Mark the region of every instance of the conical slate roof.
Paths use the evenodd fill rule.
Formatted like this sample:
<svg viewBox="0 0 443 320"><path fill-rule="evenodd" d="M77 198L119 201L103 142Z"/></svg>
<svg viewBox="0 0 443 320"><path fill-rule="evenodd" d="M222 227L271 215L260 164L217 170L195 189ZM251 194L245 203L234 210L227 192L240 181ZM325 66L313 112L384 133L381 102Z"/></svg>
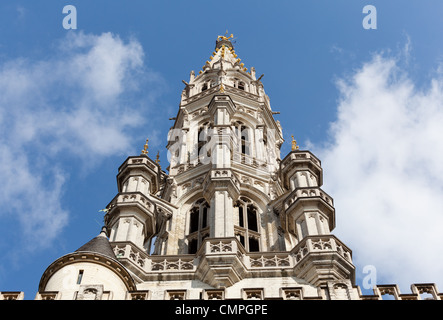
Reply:
<svg viewBox="0 0 443 320"><path fill-rule="evenodd" d="M75 251L76 252L94 252L107 256L111 258L116 259L116 257L111 246L107 237L106 229L107 228L103 227L99 235L88 242Z"/></svg>

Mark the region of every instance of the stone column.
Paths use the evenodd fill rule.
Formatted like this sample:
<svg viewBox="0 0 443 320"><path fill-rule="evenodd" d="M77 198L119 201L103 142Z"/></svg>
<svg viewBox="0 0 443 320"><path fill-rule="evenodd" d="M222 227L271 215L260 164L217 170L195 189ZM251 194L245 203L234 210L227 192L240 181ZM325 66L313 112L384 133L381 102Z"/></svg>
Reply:
<svg viewBox="0 0 443 320"><path fill-rule="evenodd" d="M213 226L211 229L211 237L234 237L233 211L233 202L227 191L216 191L213 196L213 200L211 202L211 208L213 220Z"/></svg>

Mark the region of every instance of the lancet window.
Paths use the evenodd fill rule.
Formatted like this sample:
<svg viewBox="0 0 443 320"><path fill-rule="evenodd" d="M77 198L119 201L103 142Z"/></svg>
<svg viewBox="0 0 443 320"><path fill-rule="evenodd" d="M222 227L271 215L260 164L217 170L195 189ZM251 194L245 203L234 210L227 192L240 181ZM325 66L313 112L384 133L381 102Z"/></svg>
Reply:
<svg viewBox="0 0 443 320"><path fill-rule="evenodd" d="M245 126L241 126L241 153L246 155L250 155L250 136L249 129Z"/></svg>
<svg viewBox="0 0 443 320"><path fill-rule="evenodd" d="M236 220L235 233L237 238L247 251L251 252L260 251L260 235L258 225L259 227L258 219L259 219L257 207L252 203L252 201L242 196L235 206L234 209L236 213Z"/></svg>
<svg viewBox="0 0 443 320"><path fill-rule="evenodd" d="M209 224L208 220L209 214L209 206L204 199L200 199L194 203L189 212L188 237L187 235L188 245L188 253L192 254L196 253L201 244L206 237L209 236Z"/></svg>
<svg viewBox="0 0 443 320"><path fill-rule="evenodd" d="M211 139L211 135L212 129L209 125L209 123L205 123L199 127L197 135L197 156L200 162L204 161L206 157L210 157L211 155L211 149L209 143Z"/></svg>
<svg viewBox="0 0 443 320"><path fill-rule="evenodd" d="M234 127L234 131L237 138L238 144L238 151L242 156L242 161L244 162L245 160L245 156L251 156L252 154L252 145L251 141L253 140L252 131L252 130L241 122L236 122Z"/></svg>

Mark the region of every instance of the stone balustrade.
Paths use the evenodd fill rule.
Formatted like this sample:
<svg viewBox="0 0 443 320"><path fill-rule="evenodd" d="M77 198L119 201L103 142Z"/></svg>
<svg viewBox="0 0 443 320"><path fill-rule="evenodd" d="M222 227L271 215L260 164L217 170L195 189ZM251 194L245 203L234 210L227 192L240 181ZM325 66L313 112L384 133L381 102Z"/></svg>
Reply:
<svg viewBox="0 0 443 320"><path fill-rule="evenodd" d="M239 256L246 268L250 269L263 268L292 268L302 261L304 257L311 252L334 251L338 253L351 263L352 263L351 251L338 239L331 235L324 235L320 236L308 236L299 243L289 252L246 252L239 242L234 238L222 238L206 239L203 243L196 255L179 255L163 256L149 255L143 251L136 248L127 243L114 243L113 249L116 256L119 260L124 259L130 260L145 272L162 271L180 271L187 272L195 270L198 262L198 257L202 255L207 255L234 254Z"/></svg>
<svg viewBox="0 0 443 320"><path fill-rule="evenodd" d="M227 94L232 94L251 99L256 100L261 100L259 96L253 93L233 87L229 85L225 84L223 84L223 91ZM199 93L193 95L184 99L184 104L188 104L195 101L207 96L211 95L215 93L220 92L221 87L222 86L218 85L213 87Z"/></svg>
<svg viewBox="0 0 443 320"><path fill-rule="evenodd" d="M295 246L291 251L291 252L295 259L295 262L298 263L302 261L305 256L312 252L331 251L337 252L342 256L349 262L352 263L351 250L345 246L342 242L332 235L319 235L317 236L310 236L306 237Z"/></svg>
<svg viewBox="0 0 443 320"><path fill-rule="evenodd" d="M294 259L292 255L286 252L276 253L271 252L267 253L250 253L246 256L244 260L248 262L244 264L246 264L250 269L257 268L292 268L294 265Z"/></svg>
<svg viewBox="0 0 443 320"><path fill-rule="evenodd" d="M321 166L321 161L316 157L309 151L304 151L298 150L290 153L282 160L281 165L281 169L283 170L284 169L294 161L298 162L301 161L309 161L313 163L320 168Z"/></svg>
<svg viewBox="0 0 443 320"><path fill-rule="evenodd" d="M321 198L323 200L332 207L333 207L333 199L325 192L320 188L316 187L307 187L303 188L298 188L291 192L287 197L284 203L285 209L286 210L287 209L300 198L317 197Z"/></svg>
<svg viewBox="0 0 443 320"><path fill-rule="evenodd" d="M115 196L113 200L109 203L108 207L112 212L112 209L118 205L131 204L137 204L144 208L148 211L152 213L154 210L154 203L149 200L145 195L140 192L127 192L125 193L120 193Z"/></svg>
<svg viewBox="0 0 443 320"><path fill-rule="evenodd" d="M260 169L268 172L269 171L269 167L267 162L263 160L248 155L237 151L233 151L232 154L232 162L235 164L245 164L252 167L256 169Z"/></svg>
<svg viewBox="0 0 443 320"><path fill-rule="evenodd" d="M118 169L119 173L128 166L135 165L144 165L151 169L155 172L157 173L159 171L159 167L153 163L152 162L149 158L140 156L141 157L129 157Z"/></svg>
<svg viewBox="0 0 443 320"><path fill-rule="evenodd" d="M126 242L119 243L113 242L113 250L118 260L126 259L130 260L134 264L146 272L163 271L194 271L195 269L194 261L195 257L194 255L175 255L165 256L149 255Z"/></svg>
<svg viewBox="0 0 443 320"><path fill-rule="evenodd" d="M151 264L151 271L167 271L195 271L194 257L178 256L168 256L167 258L159 256L158 257L150 256Z"/></svg>

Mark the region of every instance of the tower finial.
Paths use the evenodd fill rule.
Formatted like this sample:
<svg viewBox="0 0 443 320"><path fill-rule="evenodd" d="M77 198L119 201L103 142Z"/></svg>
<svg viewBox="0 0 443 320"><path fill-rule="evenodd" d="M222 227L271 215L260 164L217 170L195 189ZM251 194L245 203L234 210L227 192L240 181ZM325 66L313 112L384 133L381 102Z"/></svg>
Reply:
<svg viewBox="0 0 443 320"><path fill-rule="evenodd" d="M224 45L229 48L233 48L232 40L234 40L234 35L232 34L229 36L226 35L228 34L227 29L225 35L219 35L216 40L216 50L220 48Z"/></svg>
<svg viewBox="0 0 443 320"><path fill-rule="evenodd" d="M159 150L158 153L157 152L155 163L159 165L160 162L159 157Z"/></svg>
<svg viewBox="0 0 443 320"><path fill-rule="evenodd" d="M146 139L146 144L145 142L144 148L141 152L141 154L147 155L148 153L148 143L149 139Z"/></svg>
<svg viewBox="0 0 443 320"><path fill-rule="evenodd" d="M297 144L296 139L295 141L293 134L292 136L292 151L298 150L299 149L299 145L298 147Z"/></svg>
<svg viewBox="0 0 443 320"><path fill-rule="evenodd" d="M226 30L226 32L224 36L220 35L217 37L217 40L229 40L229 39L234 37L232 33L229 37L226 37L227 33L228 35L228 30Z"/></svg>

